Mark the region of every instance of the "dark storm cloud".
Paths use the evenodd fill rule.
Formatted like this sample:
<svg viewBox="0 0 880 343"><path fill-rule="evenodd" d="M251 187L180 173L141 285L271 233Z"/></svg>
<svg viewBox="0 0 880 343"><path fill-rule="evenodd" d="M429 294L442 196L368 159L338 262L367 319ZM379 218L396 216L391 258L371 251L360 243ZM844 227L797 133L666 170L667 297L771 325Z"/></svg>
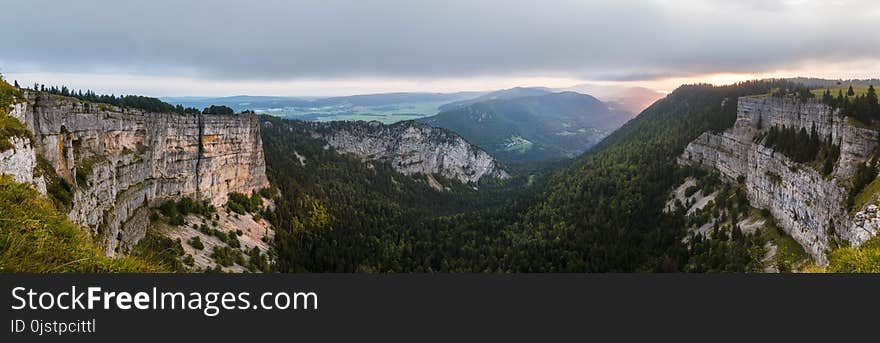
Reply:
<svg viewBox="0 0 880 343"><path fill-rule="evenodd" d="M182 75L224 80L375 76L404 77L457 77L475 75L556 75L629 80L709 72L758 72L789 66L806 60L845 61L880 56L880 36L868 33L878 20L878 6L872 1L527 1L505 0L475 1L356 0L284 1L90 1L4 0L0 12L0 68L24 72L118 72L162 76Z"/></svg>

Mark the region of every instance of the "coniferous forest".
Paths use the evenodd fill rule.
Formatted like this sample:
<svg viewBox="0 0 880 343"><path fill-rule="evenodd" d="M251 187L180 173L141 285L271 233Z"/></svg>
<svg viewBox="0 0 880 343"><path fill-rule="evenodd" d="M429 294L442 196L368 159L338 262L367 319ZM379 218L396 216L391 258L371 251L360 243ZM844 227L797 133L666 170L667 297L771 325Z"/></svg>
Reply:
<svg viewBox="0 0 880 343"><path fill-rule="evenodd" d="M276 244L280 271L406 272L438 271L453 272L528 272L699 271L751 270L753 262L747 251L757 243L746 235L727 235L724 241L697 240L688 245L681 244L686 225L684 216L662 212L669 191L691 173L674 163L687 143L706 130L720 131L732 126L736 118L736 103L739 96L766 94L781 88L795 88L787 81L751 81L728 86L684 85L653 105L567 167L544 173L517 173L511 180L486 182L475 190L444 179L451 191L438 193L417 177L411 178L394 172L387 164L361 161L324 148L324 142L297 132L298 122L264 117L263 140L270 181L281 189L276 211L268 216L277 227Z"/></svg>

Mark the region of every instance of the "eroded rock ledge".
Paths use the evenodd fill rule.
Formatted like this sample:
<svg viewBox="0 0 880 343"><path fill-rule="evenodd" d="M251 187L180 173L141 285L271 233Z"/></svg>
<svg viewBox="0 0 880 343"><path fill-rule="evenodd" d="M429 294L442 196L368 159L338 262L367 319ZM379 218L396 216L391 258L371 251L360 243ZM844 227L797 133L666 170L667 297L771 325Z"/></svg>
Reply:
<svg viewBox="0 0 880 343"><path fill-rule="evenodd" d="M826 265L826 254L832 234L853 244L859 244L876 234L877 226L864 225L865 219L852 219L846 209L847 186L859 163L864 163L877 146L877 131L855 126L831 108L815 100L802 101L792 98L758 97L739 98L737 109L737 119L733 127L721 133L706 132L689 144L678 160L680 164L702 166L714 169L731 180L743 180L752 206L769 210L782 228L806 249L818 264ZM820 137L831 137L834 144L839 144L841 152L832 174L826 177L807 165L795 162L782 154L757 142L757 135L773 126L783 127L816 129Z"/></svg>
<svg viewBox="0 0 880 343"><path fill-rule="evenodd" d="M386 161L397 171L405 175L420 174L436 174L465 183L474 183L486 176L503 179L509 177L508 173L501 168L496 160L482 149L471 144L454 132L445 129L433 127L411 121L401 122L391 125L384 125L377 121L367 122L302 123L311 133L313 137L323 139L339 151L356 155L362 158Z"/></svg>
<svg viewBox="0 0 880 343"><path fill-rule="evenodd" d="M88 228L96 235L108 255L127 252L142 238L149 223L148 208L164 198L185 196L207 200L219 207L226 203L227 194L231 192L249 193L268 186L258 121L254 115L188 115L172 113L157 113L90 102L38 92L23 90L24 97L10 113L34 132L33 150L64 180L72 186L73 198L68 216L71 220Z"/></svg>

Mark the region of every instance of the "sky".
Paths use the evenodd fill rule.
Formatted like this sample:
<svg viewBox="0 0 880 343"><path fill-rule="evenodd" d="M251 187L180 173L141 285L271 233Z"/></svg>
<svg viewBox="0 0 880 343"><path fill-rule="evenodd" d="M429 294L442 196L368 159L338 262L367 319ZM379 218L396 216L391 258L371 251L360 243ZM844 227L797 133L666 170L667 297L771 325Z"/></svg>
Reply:
<svg viewBox="0 0 880 343"><path fill-rule="evenodd" d="M335 0L101 1L0 0L0 73L27 86L35 82L91 89L104 93L167 96L283 95L296 96L342 95L402 91L443 92L498 89L519 86L569 87L580 83L641 86L667 92L684 83L705 82L720 84L766 77L806 76L838 79L880 77L880 1L846 0L829 1L791 0L647 0L643 1L563 0Z"/></svg>

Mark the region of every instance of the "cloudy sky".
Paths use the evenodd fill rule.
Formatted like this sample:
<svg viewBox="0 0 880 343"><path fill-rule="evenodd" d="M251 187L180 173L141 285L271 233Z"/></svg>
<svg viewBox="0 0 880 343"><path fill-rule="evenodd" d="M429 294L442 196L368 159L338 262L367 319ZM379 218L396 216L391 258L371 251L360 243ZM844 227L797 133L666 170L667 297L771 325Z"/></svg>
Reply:
<svg viewBox="0 0 880 343"><path fill-rule="evenodd" d="M253 0L187 1L183 0L101 1L0 0L0 73L24 83L59 83L106 92L154 95L333 95L393 91L434 91L481 90L530 85L564 87L583 82L642 86L667 91L682 83L702 81L724 83L760 77L811 76L830 78L880 78L880 1L842 0L835 1L785 0L648 0L644 1L556 0L297 0L287 1Z"/></svg>

